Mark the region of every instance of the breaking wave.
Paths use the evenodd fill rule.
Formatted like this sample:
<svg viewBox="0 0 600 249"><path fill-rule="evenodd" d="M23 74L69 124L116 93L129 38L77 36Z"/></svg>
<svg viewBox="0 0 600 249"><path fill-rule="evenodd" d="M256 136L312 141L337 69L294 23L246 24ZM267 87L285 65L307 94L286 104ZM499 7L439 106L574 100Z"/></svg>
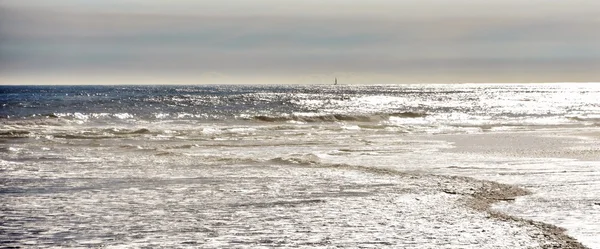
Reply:
<svg viewBox="0 0 600 249"><path fill-rule="evenodd" d="M0 131L0 137L4 137L8 138L15 137L24 137L28 136L31 132L23 130L10 130L6 131Z"/></svg>
<svg viewBox="0 0 600 249"><path fill-rule="evenodd" d="M582 122L589 122L600 123L600 116L569 116L571 117L566 117L570 120Z"/></svg>
<svg viewBox="0 0 600 249"><path fill-rule="evenodd" d="M377 114L338 114L314 115L286 115L272 116L262 115L254 116L252 119L265 122L286 122L293 121L310 123L319 122L338 122L342 121L361 122L377 122L387 120L391 117L412 118L419 118L427 116L427 113L411 112L401 112L397 113L393 113L387 114L383 113Z"/></svg>
<svg viewBox="0 0 600 249"><path fill-rule="evenodd" d="M308 154L303 154L293 155L282 157L278 157L268 160L270 163L279 164L305 165L313 165L321 163L321 158L314 154L310 153Z"/></svg>
<svg viewBox="0 0 600 249"><path fill-rule="evenodd" d="M308 124L315 126L336 126L330 123L354 123L355 127L369 129L386 129L390 127L405 127L424 130L442 127L465 127L482 126L481 130L489 130L497 126L596 125L600 124L600 108L594 98L583 98L597 93L597 89L590 85L583 88L559 88L524 85L516 87L492 85L463 86L455 85L399 85L381 86L375 85L334 87L320 86L275 86L181 86L141 87L137 86L67 87L14 87L2 89L10 94L1 96L0 123L2 130L22 130L36 132L45 129L79 129L86 126L95 128L124 127L147 127L155 124L163 127L182 126L193 129L207 124L246 125L266 124L265 126ZM150 131L132 131L114 132L106 131L110 135L146 134ZM13 133L0 134L0 136L29 136ZM217 135L226 133L221 130L216 130ZM489 98L482 98L490 93L495 93ZM235 129L232 134L241 133ZM255 133L249 130L245 134Z"/></svg>

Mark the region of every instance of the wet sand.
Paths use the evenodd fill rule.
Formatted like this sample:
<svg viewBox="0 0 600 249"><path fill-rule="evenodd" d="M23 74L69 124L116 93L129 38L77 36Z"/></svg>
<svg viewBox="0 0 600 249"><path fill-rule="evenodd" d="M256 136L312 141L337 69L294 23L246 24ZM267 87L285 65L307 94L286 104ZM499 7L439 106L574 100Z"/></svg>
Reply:
<svg viewBox="0 0 600 249"><path fill-rule="evenodd" d="M574 246L574 238L564 234L572 234L593 248L599 245L596 236L600 230L597 217L600 213L595 204L599 202L600 198L598 182L600 182L600 170L597 166L600 159L600 145L598 129L594 127L577 129L542 129L533 131L505 132L427 136L426 138L450 142L451 148L440 150L448 155L467 155L471 162L469 167L454 165L447 167L432 167L432 172L436 174L465 176L505 183L521 188L529 193L513 202L484 202L488 213L498 218L530 223L543 228L570 246ZM565 243L558 248L570 248ZM480 163L472 163L479 159Z"/></svg>
<svg viewBox="0 0 600 249"><path fill-rule="evenodd" d="M383 174L399 175L408 178L426 178L429 183L438 186L435 190L446 194L463 196L459 201L471 209L488 214L488 218L497 220L503 222L517 223L523 226L533 227L536 231L530 234L532 238L539 242L538 248L554 248L577 249L589 248L580 243L572 237L566 235L564 229L553 225L520 218L497 211L491 209L492 205L498 202L512 202L518 197L527 195L532 193L525 189L511 185L497 183L492 181L478 180L473 178L456 176L428 175L417 175L404 173L392 170L342 165L332 166L338 168L350 168L362 171Z"/></svg>
<svg viewBox="0 0 600 249"><path fill-rule="evenodd" d="M445 140L451 143L453 147L444 151L470 154L499 155L497 156L528 158L558 158L575 159L585 161L600 161L600 131L594 127L589 128L573 129L553 129L529 131L482 133L476 134L468 134L436 135L427 139Z"/></svg>

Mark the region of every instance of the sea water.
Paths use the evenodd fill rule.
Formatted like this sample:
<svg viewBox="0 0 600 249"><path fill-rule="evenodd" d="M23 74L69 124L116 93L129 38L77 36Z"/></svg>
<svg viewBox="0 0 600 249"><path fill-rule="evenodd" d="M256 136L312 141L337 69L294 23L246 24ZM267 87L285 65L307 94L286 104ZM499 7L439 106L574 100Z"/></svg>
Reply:
<svg viewBox="0 0 600 249"><path fill-rule="evenodd" d="M564 227L569 235L591 248L600 248L600 163L600 130L600 84L557 84L311 85L123 86L0 86L0 238L7 246L56 247L104 246L109 247L296 247L513 248L540 247L533 228L491 219L485 214L460 205L459 197L439 191L439 185L460 186L462 182L448 182L436 176L458 175L516 185L532 191L530 195L494 205L494 209L511 215ZM356 168L383 168L411 176L376 174Z"/></svg>

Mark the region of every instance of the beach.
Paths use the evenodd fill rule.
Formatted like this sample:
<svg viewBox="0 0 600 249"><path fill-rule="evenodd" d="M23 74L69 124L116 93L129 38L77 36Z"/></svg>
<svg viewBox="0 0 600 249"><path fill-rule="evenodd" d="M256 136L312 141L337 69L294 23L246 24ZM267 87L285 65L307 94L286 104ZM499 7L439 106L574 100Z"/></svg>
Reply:
<svg viewBox="0 0 600 249"><path fill-rule="evenodd" d="M6 247L45 248L55 247L160 248L184 247L199 248L517 248L598 248L600 207L599 128L595 116L600 110L592 97L598 90L596 85L541 85L522 85L344 86L340 89L327 86L212 87L130 87L60 88L45 92L39 89L10 89L13 93L3 95L0 140L1 243ZM69 96L58 101L56 95Z"/></svg>

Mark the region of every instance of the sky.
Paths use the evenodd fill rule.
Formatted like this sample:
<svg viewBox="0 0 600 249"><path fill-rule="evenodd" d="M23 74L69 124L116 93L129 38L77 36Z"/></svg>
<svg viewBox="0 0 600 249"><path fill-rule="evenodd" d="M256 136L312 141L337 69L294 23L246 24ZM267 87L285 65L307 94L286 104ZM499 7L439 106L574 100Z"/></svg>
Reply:
<svg viewBox="0 0 600 249"><path fill-rule="evenodd" d="M366 1L334 0L215 0L0 0L0 84L321 84L332 83L335 76L341 84L516 82L600 82L600 0L373 0Z"/></svg>

